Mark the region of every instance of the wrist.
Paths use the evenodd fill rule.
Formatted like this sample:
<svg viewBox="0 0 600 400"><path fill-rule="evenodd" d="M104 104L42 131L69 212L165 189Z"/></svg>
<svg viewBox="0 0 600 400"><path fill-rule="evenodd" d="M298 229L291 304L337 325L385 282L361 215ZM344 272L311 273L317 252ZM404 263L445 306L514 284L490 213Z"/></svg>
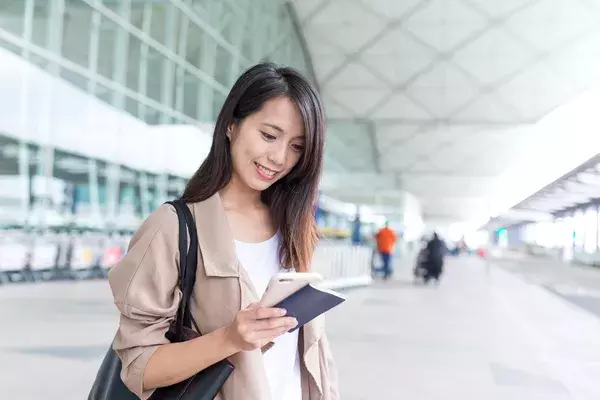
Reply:
<svg viewBox="0 0 600 400"><path fill-rule="evenodd" d="M227 326L217 330L220 339L220 343L223 348L229 356L240 352L243 350L236 342L233 338L229 326Z"/></svg>

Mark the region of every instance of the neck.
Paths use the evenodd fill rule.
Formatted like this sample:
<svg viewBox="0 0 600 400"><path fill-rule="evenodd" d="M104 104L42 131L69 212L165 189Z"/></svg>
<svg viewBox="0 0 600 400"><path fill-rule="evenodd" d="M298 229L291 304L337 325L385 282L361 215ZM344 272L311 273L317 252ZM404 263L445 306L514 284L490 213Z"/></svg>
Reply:
<svg viewBox="0 0 600 400"><path fill-rule="evenodd" d="M224 205L228 208L244 209L245 208L254 208L262 206L261 196L261 192L253 189L244 184L234 173L230 181L219 193Z"/></svg>

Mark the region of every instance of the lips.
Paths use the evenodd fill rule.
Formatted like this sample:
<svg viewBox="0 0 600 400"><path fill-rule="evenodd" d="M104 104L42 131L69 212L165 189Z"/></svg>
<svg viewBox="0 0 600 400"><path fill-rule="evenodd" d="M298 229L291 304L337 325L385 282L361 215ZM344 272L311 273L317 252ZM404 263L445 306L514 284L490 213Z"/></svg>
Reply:
<svg viewBox="0 0 600 400"><path fill-rule="evenodd" d="M275 176L277 173L277 171L272 170L260 164L255 162L256 167L258 173L260 177L266 180L272 180Z"/></svg>

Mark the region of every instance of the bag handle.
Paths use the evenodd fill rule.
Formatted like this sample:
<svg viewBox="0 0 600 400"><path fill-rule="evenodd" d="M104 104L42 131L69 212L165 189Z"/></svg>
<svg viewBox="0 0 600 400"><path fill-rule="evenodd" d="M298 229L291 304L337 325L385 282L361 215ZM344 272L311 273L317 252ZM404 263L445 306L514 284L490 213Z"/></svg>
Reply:
<svg viewBox="0 0 600 400"><path fill-rule="evenodd" d="M197 233L195 223L192 215L186 203L180 199L166 202L174 207L178 217L179 227L179 286L182 293L182 297L176 315L174 323L174 336L171 341L179 342L184 340L184 327L192 330L192 323L198 333L200 332L196 323L191 314L190 305L190 300L194 287L196 275L198 244ZM188 233L190 239L189 248L188 245Z"/></svg>

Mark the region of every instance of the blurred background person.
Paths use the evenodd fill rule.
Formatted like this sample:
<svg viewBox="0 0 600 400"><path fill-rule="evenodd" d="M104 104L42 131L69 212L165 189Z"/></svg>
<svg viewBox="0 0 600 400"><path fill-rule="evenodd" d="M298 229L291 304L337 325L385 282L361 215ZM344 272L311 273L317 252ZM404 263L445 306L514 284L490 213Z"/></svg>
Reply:
<svg viewBox="0 0 600 400"><path fill-rule="evenodd" d="M423 279L426 284L432 279L438 284L443 271L444 257L447 249L444 242L435 231L431 240L427 244L426 250L427 258L424 264L426 271L425 275Z"/></svg>
<svg viewBox="0 0 600 400"><path fill-rule="evenodd" d="M394 254L395 245L397 241L397 235L394 230L389 227L389 222L386 222L383 228L379 230L375 236L377 246L377 250L381 258L382 264L380 271L383 272L383 278L386 280L390 278L393 272L391 261L393 252Z"/></svg>

